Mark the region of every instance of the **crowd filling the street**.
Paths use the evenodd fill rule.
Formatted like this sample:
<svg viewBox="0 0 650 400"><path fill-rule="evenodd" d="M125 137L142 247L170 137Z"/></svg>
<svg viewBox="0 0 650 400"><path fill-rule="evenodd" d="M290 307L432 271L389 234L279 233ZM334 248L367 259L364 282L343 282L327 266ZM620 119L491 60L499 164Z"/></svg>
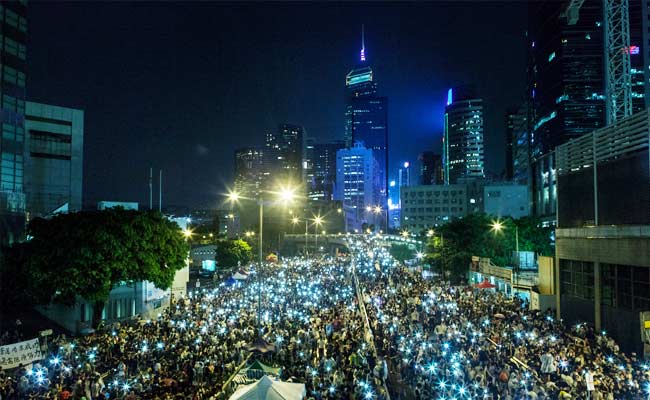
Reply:
<svg viewBox="0 0 650 400"><path fill-rule="evenodd" d="M152 320L130 320L105 327L90 335L78 337L59 336L51 342L43 360L10 370L0 370L0 400L25 399L227 399L235 386L252 383L266 373L279 380L305 384L305 399L441 399L648 399L650 395L650 364L635 354L623 354L612 338L586 324L567 326L549 310L530 310L528 303L491 290L453 284L422 274L422 268L396 262L374 236L351 235L348 241L350 255L282 258L276 263L250 264L248 280L226 280L213 289L197 288ZM5 343L19 338L17 332L2 334ZM246 370L257 361L268 369Z"/></svg>

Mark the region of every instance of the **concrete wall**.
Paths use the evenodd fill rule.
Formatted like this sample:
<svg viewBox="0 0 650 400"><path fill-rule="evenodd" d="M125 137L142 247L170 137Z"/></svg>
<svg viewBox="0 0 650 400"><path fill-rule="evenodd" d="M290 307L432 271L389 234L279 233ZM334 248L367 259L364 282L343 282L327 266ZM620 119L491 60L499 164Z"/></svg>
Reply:
<svg viewBox="0 0 650 400"><path fill-rule="evenodd" d="M555 259L552 257L542 256L538 256L538 285L541 295L553 295L555 292L555 275L554 271Z"/></svg>
<svg viewBox="0 0 650 400"><path fill-rule="evenodd" d="M556 258L618 264L650 267L650 227L630 227L617 229L609 233L611 229L601 229L597 228L571 229L556 229Z"/></svg>

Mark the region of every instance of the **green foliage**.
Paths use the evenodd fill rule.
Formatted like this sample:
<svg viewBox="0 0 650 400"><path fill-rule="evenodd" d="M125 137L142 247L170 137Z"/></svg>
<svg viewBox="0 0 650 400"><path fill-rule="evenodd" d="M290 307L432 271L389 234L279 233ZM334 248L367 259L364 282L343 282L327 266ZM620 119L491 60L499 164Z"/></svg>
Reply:
<svg viewBox="0 0 650 400"><path fill-rule="evenodd" d="M403 262L406 260L410 260L415 258L415 251L405 244L399 244L393 243L395 244L391 244L391 247L389 251L391 255L398 261Z"/></svg>
<svg viewBox="0 0 650 400"><path fill-rule="evenodd" d="M113 286L121 282L148 280L160 289L168 289L172 284L176 271L185 266L188 248L181 231L177 225L157 212L145 212L115 208L110 210L61 214L49 219L35 219L29 224L28 233L32 238L27 242L16 245L10 249L4 269L17 274L16 278L27 296L26 300L36 304L60 303L70 305L75 303L77 296L102 305L106 301Z"/></svg>
<svg viewBox="0 0 650 400"><path fill-rule="evenodd" d="M224 239L217 242L216 253L216 261L219 268L228 268L236 266L239 264L244 265L251 261L252 255L252 248L246 241L239 239Z"/></svg>
<svg viewBox="0 0 650 400"><path fill-rule="evenodd" d="M427 247L427 260L437 267L439 271L452 280L461 280L467 273L469 264L472 256L489 257L497 265L512 265L511 255L516 250L516 234L515 225L518 229L519 245L519 251L533 251L540 255L552 255L554 251L553 245L550 238L552 229L542 227L539 219L532 217L525 217L515 220L508 218L500 220L503 227L500 232L492 231L492 225L496 218L483 214L471 214L463 218L455 220L437 229L434 236L430 238Z"/></svg>

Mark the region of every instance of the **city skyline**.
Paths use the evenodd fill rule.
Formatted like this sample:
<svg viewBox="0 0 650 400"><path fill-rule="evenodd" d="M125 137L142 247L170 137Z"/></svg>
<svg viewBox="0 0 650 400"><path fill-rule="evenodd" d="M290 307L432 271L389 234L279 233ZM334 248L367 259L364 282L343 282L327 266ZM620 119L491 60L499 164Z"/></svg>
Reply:
<svg viewBox="0 0 650 400"><path fill-rule="evenodd" d="M359 58L361 23L365 23L365 54L381 84L381 92L392 100L389 112L390 172L404 161L414 162L422 149L440 150L446 90L456 84L475 83L486 103L486 170L498 174L504 170L504 111L521 100L525 82L525 4L516 5L503 14L497 3L475 5L471 8L439 3L405 7L390 5L239 5L197 4L187 8L164 3L151 8L124 4L34 4L30 5L30 30L29 100L49 102L48 93L57 92L57 104L84 109L87 116L84 179L84 203L89 206L102 199L148 202L148 168L163 169L163 203L194 206L217 206L223 192L233 179L232 153L237 147L258 145L263 134L285 120L304 126L308 136L320 141L343 140L345 100L343 86L345 75ZM496 81L512 78L513 84L503 88ZM54 28L52 14L59 15L55 24L66 29ZM237 24L244 22L255 28L247 30ZM52 38L52 46L38 46ZM402 24L402 19L423 23ZM455 39L434 40L444 35ZM489 23L482 17L495 15ZM406 133L412 140L400 140ZM481 36L481 44L472 42ZM481 34L493 30L493 35Z"/></svg>

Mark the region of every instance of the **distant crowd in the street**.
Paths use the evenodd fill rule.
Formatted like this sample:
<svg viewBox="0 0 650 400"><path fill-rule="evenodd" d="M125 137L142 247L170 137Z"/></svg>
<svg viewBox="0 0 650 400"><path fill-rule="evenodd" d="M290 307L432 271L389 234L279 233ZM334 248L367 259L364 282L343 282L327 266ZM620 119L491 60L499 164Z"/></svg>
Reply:
<svg viewBox="0 0 650 400"><path fill-rule="evenodd" d="M234 386L255 381L243 374L235 374L239 367L257 360L282 369L274 374L284 381L304 383L308 399L380 400L391 399L534 399L648 399L650 392L650 366L634 354L624 355L610 337L585 324L566 326L549 311L531 311L526 303L494 292L423 278L421 273L400 265L370 239L353 239L350 243L352 258L292 258L263 266L261 271L240 282L224 282L214 289L198 289L171 305L167 311L150 320L135 320L109 326L93 334L75 338L60 336L51 342L49 354L39 362L0 372L0 400L29 399L95 400L100 399L226 399ZM21 339L19 332L0 333L0 340L5 344Z"/></svg>

